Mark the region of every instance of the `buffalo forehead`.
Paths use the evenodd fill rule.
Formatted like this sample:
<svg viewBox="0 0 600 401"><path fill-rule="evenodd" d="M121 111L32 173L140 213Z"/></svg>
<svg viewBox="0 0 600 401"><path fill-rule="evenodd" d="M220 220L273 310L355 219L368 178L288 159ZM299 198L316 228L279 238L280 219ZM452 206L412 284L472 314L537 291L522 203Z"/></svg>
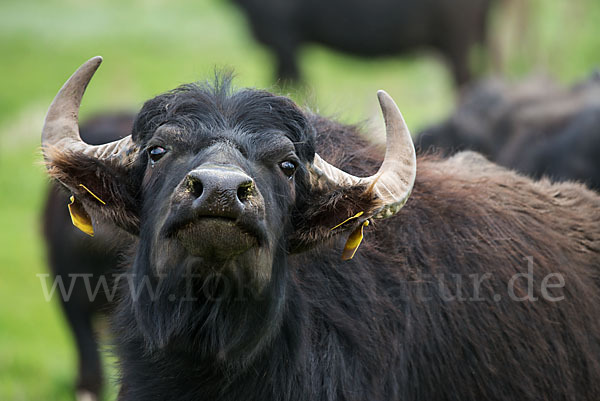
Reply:
<svg viewBox="0 0 600 401"><path fill-rule="evenodd" d="M283 132L271 129L245 131L241 129L200 129L191 132L187 129L172 125L164 125L159 128L148 142L148 146L155 144L169 145L175 147L180 147L184 150L192 150L198 152L204 149L211 148L216 144L221 143L237 149L243 154L254 159L261 160L276 159L286 154L293 154L295 150L293 141Z"/></svg>

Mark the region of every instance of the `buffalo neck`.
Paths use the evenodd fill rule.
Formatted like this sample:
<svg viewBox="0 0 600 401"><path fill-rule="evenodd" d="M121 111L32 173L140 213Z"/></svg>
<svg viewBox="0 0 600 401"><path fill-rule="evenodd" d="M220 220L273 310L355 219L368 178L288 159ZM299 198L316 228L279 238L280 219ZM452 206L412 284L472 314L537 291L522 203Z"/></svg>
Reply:
<svg viewBox="0 0 600 401"><path fill-rule="evenodd" d="M248 275L244 273L247 267L218 272L208 269L197 260L193 261L177 258L171 266L161 266L160 273L149 263L151 251L138 250L131 267L132 272L121 283L121 294L122 298L114 318L115 327L129 345L137 344L145 354L160 359L162 355L180 354L198 362L234 367L245 367L268 349L270 344L281 334L283 321L287 320L285 315L297 312L290 310L298 306L290 302L290 292L294 291L289 276L285 246L275 246L271 279L263 288L245 285Z"/></svg>

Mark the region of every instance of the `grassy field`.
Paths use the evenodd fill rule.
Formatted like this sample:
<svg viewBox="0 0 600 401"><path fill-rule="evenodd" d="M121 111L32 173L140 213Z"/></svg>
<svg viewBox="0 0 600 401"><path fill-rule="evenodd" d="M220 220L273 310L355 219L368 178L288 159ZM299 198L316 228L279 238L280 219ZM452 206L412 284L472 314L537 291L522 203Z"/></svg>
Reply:
<svg viewBox="0 0 600 401"><path fill-rule="evenodd" d="M124 108L137 110L145 99L183 83L210 77L215 68L235 68L238 86L276 88L271 79L273 69L271 55L251 39L243 16L227 0L104 0L2 0L0 8L0 222L0 400L71 400L75 368L75 356L71 338L57 304L45 302L37 274L46 272L43 245L40 238L40 211L48 184L40 164L39 135L45 111L56 91L73 70L92 55L102 55L106 60L89 88L82 109L83 118L100 110ZM379 124L375 92L383 87L394 96L413 130L443 118L452 108L454 97L448 73L436 55L421 53L410 57L372 60L357 59L316 47L306 47L302 53L302 68L305 72L306 86L288 93L301 103L347 122L357 122L372 119ZM566 83L584 77L600 64L600 4L595 0L576 0L569 2L550 0L532 0L523 36L503 33L507 59L506 74L516 78L534 71L545 71ZM496 14L496 31L512 26ZM115 398L113 389L107 393L107 399Z"/></svg>

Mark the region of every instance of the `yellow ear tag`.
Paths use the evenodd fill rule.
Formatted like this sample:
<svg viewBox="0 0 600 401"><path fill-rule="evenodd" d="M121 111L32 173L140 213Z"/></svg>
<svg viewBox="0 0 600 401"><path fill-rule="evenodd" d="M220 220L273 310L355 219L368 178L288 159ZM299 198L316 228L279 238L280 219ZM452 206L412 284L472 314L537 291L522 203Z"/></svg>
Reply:
<svg viewBox="0 0 600 401"><path fill-rule="evenodd" d="M330 231L332 231L348 222L349 221L357 218L363 215L365 213L362 211L360 212L359 212L355 215L348 218L342 222L330 229Z"/></svg>
<svg viewBox="0 0 600 401"><path fill-rule="evenodd" d="M362 225L357 228L349 237L345 245L342 255L342 260L349 260L353 258L355 254L363 239L363 228L369 225L369 221L365 220Z"/></svg>
<svg viewBox="0 0 600 401"><path fill-rule="evenodd" d="M82 184L80 184L78 185L84 189L97 200L104 205L106 205L106 202L105 202L101 199L89 189L84 185Z"/></svg>
<svg viewBox="0 0 600 401"><path fill-rule="evenodd" d="M71 196L68 206L69 211L73 225L86 234L93 237L94 235L94 231L91 219L90 217L80 203L75 201L74 196Z"/></svg>

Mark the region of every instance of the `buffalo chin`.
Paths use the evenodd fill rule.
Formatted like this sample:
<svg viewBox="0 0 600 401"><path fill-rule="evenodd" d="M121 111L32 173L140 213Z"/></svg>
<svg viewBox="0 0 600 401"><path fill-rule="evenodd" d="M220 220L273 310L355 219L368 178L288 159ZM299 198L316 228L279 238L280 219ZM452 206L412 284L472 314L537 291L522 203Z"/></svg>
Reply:
<svg viewBox="0 0 600 401"><path fill-rule="evenodd" d="M186 249L190 255L201 257L206 260L222 261L237 256L258 245L257 240L255 237L245 232L231 219L206 217L189 224L181 229L177 233L177 238Z"/></svg>

